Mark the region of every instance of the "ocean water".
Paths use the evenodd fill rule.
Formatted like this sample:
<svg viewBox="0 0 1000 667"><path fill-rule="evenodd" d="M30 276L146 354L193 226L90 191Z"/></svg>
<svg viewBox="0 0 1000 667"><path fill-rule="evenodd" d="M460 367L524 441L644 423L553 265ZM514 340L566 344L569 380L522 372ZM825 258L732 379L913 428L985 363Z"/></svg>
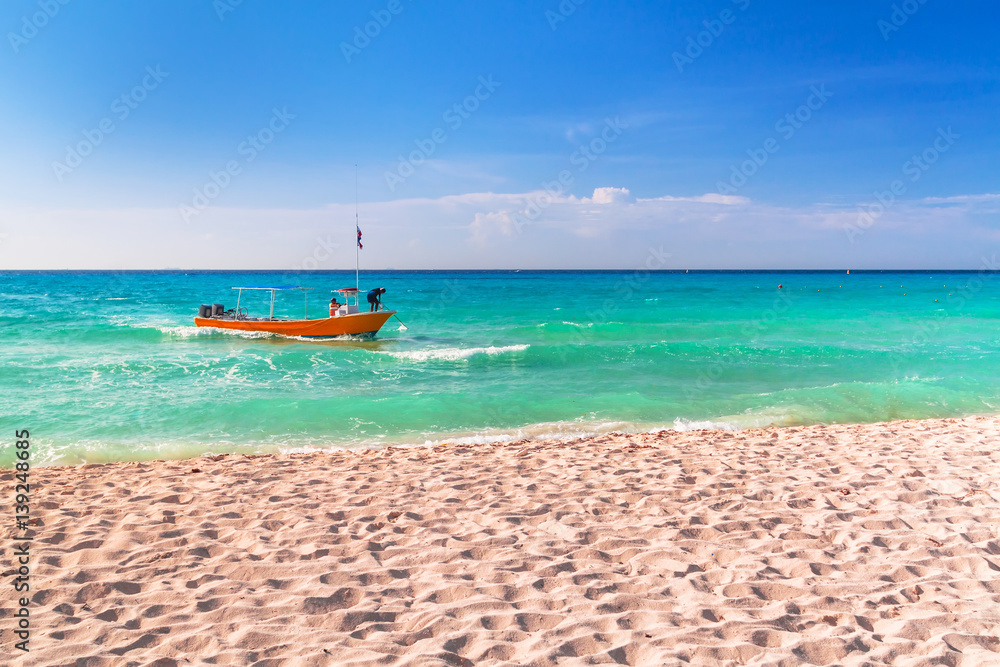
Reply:
<svg viewBox="0 0 1000 667"><path fill-rule="evenodd" d="M0 412L10 441L15 429L30 429L38 465L186 457L207 453L260 452L573 436L602 432L859 422L996 413L1000 410L1000 274L947 272L810 273L804 272L395 272L362 274L362 289L385 286L385 301L410 328L391 318L375 340L301 340L194 328L193 318L200 303L235 304L234 284L297 284L313 287L310 315L321 316L331 289L353 285L354 273L276 273L158 272L154 273L0 273ZM299 317L304 310L300 293L279 296L275 313ZM243 295L252 313L267 314L265 294ZM0 465L11 465L13 448L0 446Z"/></svg>

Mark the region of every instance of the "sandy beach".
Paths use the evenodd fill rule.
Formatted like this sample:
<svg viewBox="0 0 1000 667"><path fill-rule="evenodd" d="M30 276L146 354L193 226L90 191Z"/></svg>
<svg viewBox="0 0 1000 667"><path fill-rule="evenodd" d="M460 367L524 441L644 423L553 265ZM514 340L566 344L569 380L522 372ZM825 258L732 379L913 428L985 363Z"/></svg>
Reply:
<svg viewBox="0 0 1000 667"><path fill-rule="evenodd" d="M473 664L786 665L998 665L1000 656L1000 417L976 417L863 425L609 435L565 442L537 442L261 456L230 455L173 461L32 469L32 516L38 521L33 541L30 653L14 652L11 634L12 587L5 583L3 634L6 665L469 665ZM3 545L12 545L13 525L3 523ZM13 487L12 471L1 474L5 490Z"/></svg>

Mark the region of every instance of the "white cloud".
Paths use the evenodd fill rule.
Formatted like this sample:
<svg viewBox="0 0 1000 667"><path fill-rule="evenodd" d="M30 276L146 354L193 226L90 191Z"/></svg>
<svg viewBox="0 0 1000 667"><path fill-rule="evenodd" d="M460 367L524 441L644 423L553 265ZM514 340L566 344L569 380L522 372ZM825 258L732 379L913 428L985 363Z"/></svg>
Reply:
<svg viewBox="0 0 1000 667"><path fill-rule="evenodd" d="M733 206L750 204L751 200L743 196L724 195L716 193L708 193L703 195L694 197L681 197L665 196L657 198L644 200L642 201L670 201L677 202L681 201L705 203L729 205Z"/></svg>
<svg viewBox="0 0 1000 667"><path fill-rule="evenodd" d="M601 187L595 189L591 201L598 204L611 204L630 203L635 200L631 193L627 188Z"/></svg>
<svg viewBox="0 0 1000 667"><path fill-rule="evenodd" d="M508 211L499 211L501 212L476 213L473 220L469 226L472 232L472 236L475 241L480 244L485 243L490 234L491 230L497 230L502 234L506 236L511 236L517 231L512 214Z"/></svg>
<svg viewBox="0 0 1000 667"><path fill-rule="evenodd" d="M589 197L553 196L544 191L521 193L478 192L443 197L364 203L360 207L365 246L361 256L363 268L631 268L655 246L673 254L674 268L823 268L978 267L981 255L997 251L990 245L999 242L995 217L989 214L999 195L985 194L898 201L852 236L848 230L862 219L864 207L825 204L785 207L715 194L637 198L625 187L600 187ZM0 210L0 266L11 269L50 268L151 269L175 266L186 268L354 268L354 203L312 209L246 209L211 207L185 224L176 209L52 210L33 208Z"/></svg>

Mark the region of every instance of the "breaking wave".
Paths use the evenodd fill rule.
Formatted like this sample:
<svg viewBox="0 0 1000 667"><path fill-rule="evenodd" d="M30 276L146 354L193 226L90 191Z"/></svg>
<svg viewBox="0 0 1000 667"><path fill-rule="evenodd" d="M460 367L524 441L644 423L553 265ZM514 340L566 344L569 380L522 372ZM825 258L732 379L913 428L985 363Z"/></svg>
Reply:
<svg viewBox="0 0 1000 667"><path fill-rule="evenodd" d="M465 360L478 355L484 355L495 356L507 353L524 351L530 347L527 343L518 345L481 347L469 348L443 348L407 351L379 351L380 354L386 354L401 360L414 361L428 361L432 360L455 361Z"/></svg>

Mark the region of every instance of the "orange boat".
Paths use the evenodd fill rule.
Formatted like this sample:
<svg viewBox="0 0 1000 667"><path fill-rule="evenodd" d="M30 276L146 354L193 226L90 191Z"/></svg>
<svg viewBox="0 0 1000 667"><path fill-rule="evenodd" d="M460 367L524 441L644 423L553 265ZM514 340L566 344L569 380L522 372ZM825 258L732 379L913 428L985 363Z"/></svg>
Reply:
<svg viewBox="0 0 1000 667"><path fill-rule="evenodd" d="M315 338L327 338L345 336L374 336L389 318L395 315L397 311L383 310L379 296L384 290L378 291L375 298L375 311L362 312L359 307L359 289L347 288L333 291L342 296L346 302L335 309L331 308L331 317L316 319L308 319L308 288L296 286L250 286L232 288L239 290L237 305L234 309L226 310L222 304L202 305L194 321L196 326L245 331L264 332L287 336ZM275 292L296 289L304 291L304 319L274 318ZM270 290L270 317L250 317L246 308L240 308L243 290Z"/></svg>

